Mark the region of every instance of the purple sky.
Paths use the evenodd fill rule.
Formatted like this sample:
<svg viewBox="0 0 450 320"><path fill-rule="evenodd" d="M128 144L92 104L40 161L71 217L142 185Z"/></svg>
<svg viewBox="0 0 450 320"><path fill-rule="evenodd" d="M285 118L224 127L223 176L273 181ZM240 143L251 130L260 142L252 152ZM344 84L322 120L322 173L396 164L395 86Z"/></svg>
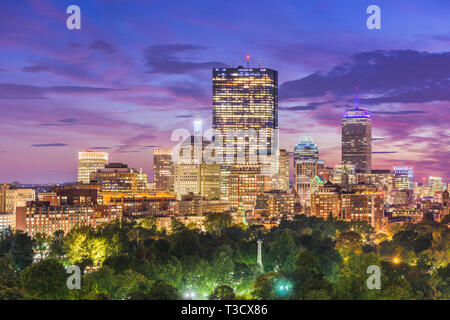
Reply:
<svg viewBox="0 0 450 320"><path fill-rule="evenodd" d="M354 86L360 87L360 105L373 113L373 168L390 168L394 165L413 165L417 182L430 175L450 180L450 37L449 24L450 2L445 0L427 1L356 1L352 0L316 1L287 0L283 1L157 1L149 0L129 1L1 0L0 8L0 182L42 183L76 181L77 151L88 148L109 151L111 161L128 163L130 167L141 168L150 173L152 164L152 146L173 146L170 136L174 128L192 129L192 119L203 119L205 129L211 126L211 67L244 64L246 54L250 55L253 67L261 57L263 66L279 70L280 117L281 146L292 151L299 137L306 134L313 137L327 166L334 166L340 159L340 121L346 105L353 104ZM82 16L82 30L68 30L65 25L67 5L79 4ZM371 3L381 6L382 30L366 29L366 9Z"/></svg>

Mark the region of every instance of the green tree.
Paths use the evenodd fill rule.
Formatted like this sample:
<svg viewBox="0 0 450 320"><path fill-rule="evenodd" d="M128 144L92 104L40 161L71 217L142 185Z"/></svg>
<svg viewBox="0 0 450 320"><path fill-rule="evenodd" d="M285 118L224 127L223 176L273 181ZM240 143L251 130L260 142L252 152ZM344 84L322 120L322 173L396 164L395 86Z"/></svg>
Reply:
<svg viewBox="0 0 450 320"><path fill-rule="evenodd" d="M270 272L268 273L262 274L258 276L254 283L254 287L252 293L254 297L260 300L272 300L276 299L275 283L279 278L278 273L274 272Z"/></svg>
<svg viewBox="0 0 450 320"><path fill-rule="evenodd" d="M20 290L18 288L14 287L8 287L0 284L0 300L19 300L24 299L24 297Z"/></svg>
<svg viewBox="0 0 450 320"><path fill-rule="evenodd" d="M293 277L295 294L297 298L302 299L311 299L311 291L322 291L327 293L331 290L331 286L328 280L326 280L322 271L319 265L319 259L312 253L308 250L304 249L305 250L301 250L295 263L295 269L292 275Z"/></svg>
<svg viewBox="0 0 450 320"><path fill-rule="evenodd" d="M52 239L53 238L44 233L38 233L34 235L33 240L33 249L35 254L36 254L39 259L44 259L49 255L50 251L50 247Z"/></svg>
<svg viewBox="0 0 450 320"><path fill-rule="evenodd" d="M415 243L416 240L418 236L418 233L412 230L402 230L393 235L393 242L406 249L409 251L414 251Z"/></svg>
<svg viewBox="0 0 450 320"><path fill-rule="evenodd" d="M297 245L295 244L294 240L289 231L285 230L278 236L276 241L270 246L270 253L273 258L273 269L278 270L284 269L290 271L293 269L293 266L298 253Z"/></svg>
<svg viewBox="0 0 450 320"><path fill-rule="evenodd" d="M341 269L341 273L338 281L333 285L332 299L357 300L376 299L379 294L379 290L370 290L367 286L367 280L369 276L367 273L367 268L372 265L381 266L380 260L377 254L373 252L366 254L352 254L345 258Z"/></svg>
<svg viewBox="0 0 450 320"><path fill-rule="evenodd" d="M183 229L171 235L171 244L170 248L169 253L177 257L180 257L188 255L192 255L198 252L200 248L200 244L198 235L196 231L188 229Z"/></svg>
<svg viewBox="0 0 450 320"><path fill-rule="evenodd" d="M54 259L49 258L33 264L25 269L21 274L25 291L29 296L40 299L49 300L59 300L68 298L68 291L66 283L68 276L64 267L61 263Z"/></svg>
<svg viewBox="0 0 450 320"><path fill-rule="evenodd" d="M232 288L229 286L225 285L221 285L221 286L216 287L209 297L210 300L231 300L235 299L235 294L233 288Z"/></svg>
<svg viewBox="0 0 450 320"><path fill-rule="evenodd" d="M161 280L156 280L150 287L149 293L148 295L150 300L176 300L180 299L180 296L178 290L173 286Z"/></svg>
<svg viewBox="0 0 450 320"><path fill-rule="evenodd" d="M28 266L33 262L33 242L31 238L26 234L21 231L16 231L12 238L11 248L10 249L10 253L18 269L22 270Z"/></svg>
<svg viewBox="0 0 450 320"><path fill-rule="evenodd" d="M3 285L7 287L18 287L20 284L20 277L11 255L9 254L8 254L1 258L0 259L0 285Z"/></svg>
<svg viewBox="0 0 450 320"><path fill-rule="evenodd" d="M224 213L209 213L206 217L205 223L205 227L206 231L216 236L221 236L223 230L227 228L231 225L232 221L232 219L231 215Z"/></svg>

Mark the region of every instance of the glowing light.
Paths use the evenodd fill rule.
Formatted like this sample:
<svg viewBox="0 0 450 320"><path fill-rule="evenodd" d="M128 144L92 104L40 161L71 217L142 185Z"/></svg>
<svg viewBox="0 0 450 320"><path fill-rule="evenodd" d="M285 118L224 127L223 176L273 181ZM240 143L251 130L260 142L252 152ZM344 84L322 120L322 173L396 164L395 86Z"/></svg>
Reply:
<svg viewBox="0 0 450 320"><path fill-rule="evenodd" d="M400 263L400 259L398 257L394 257L392 261L394 264L399 264Z"/></svg>
<svg viewBox="0 0 450 320"><path fill-rule="evenodd" d="M278 281L277 284L276 289L277 287L277 293L280 295L284 295L289 293L292 286L290 282L288 281Z"/></svg>

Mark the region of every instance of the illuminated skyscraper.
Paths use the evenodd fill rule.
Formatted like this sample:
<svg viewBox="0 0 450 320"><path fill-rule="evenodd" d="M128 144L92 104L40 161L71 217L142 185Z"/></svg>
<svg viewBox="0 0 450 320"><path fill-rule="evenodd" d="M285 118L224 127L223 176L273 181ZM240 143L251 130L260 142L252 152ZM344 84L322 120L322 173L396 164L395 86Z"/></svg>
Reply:
<svg viewBox="0 0 450 320"><path fill-rule="evenodd" d="M294 164L298 161L305 160L318 160L319 158L319 151L317 146L314 142L313 138L308 136L303 136L298 140L298 144L296 146L294 150Z"/></svg>
<svg viewBox="0 0 450 320"><path fill-rule="evenodd" d="M276 181L274 183L275 188L279 190L285 191L289 191L290 186L289 185L289 175L290 157L289 152L284 149L279 149L277 153L278 157L278 161L277 163L278 167L276 169L276 174L274 177Z"/></svg>
<svg viewBox="0 0 450 320"><path fill-rule="evenodd" d="M216 163L206 163L203 157L203 153L205 149L211 142L205 139L201 135L196 129L196 134L189 137L182 142L177 155L174 159L174 190L179 200L184 196L190 194L198 194L209 200L216 199L220 199L220 171L221 165Z"/></svg>
<svg viewBox="0 0 450 320"><path fill-rule="evenodd" d="M173 191L173 169L172 154L172 150L167 148L155 148L153 151L153 181L155 184L155 190L162 190Z"/></svg>
<svg viewBox="0 0 450 320"><path fill-rule="evenodd" d="M90 173L95 172L100 169L103 169L108 162L108 153L104 152L99 152L88 150L84 152L79 152L78 169L78 182L85 183L90 183Z"/></svg>
<svg viewBox="0 0 450 320"><path fill-rule="evenodd" d="M318 175L318 170L324 167L324 162L319 159L319 151L317 146L314 142L312 138L308 136L305 136L300 138L294 150L294 186L303 205L309 205L310 201L310 189L313 178Z"/></svg>
<svg viewBox="0 0 450 320"><path fill-rule="evenodd" d="M356 172L365 173L371 173L371 156L372 150L371 146L372 134L372 122L370 112L366 110L359 108L358 103L358 99L356 99L355 108L346 110L345 114L342 120L342 164L350 163L356 165Z"/></svg>
<svg viewBox="0 0 450 320"><path fill-rule="evenodd" d="M394 186L396 190L414 190L414 184L413 169L412 167L398 166L393 168L394 174Z"/></svg>
<svg viewBox="0 0 450 320"><path fill-rule="evenodd" d="M249 153L253 155L258 151L250 148L257 145L258 150L265 149L269 155L272 147L277 148L277 136L276 129L278 129L278 72L272 69L260 68L244 68L240 66L236 68L213 68L213 119L212 124L215 135L221 134L226 144L225 138L234 134L234 130L244 130L244 137L235 138L227 147L225 163L232 164L238 163L242 164L250 162ZM245 150L245 161L239 161L238 156L239 150ZM256 142L252 140L251 128L260 134ZM267 137L260 137L263 130Z"/></svg>
<svg viewBox="0 0 450 320"><path fill-rule="evenodd" d="M243 200L247 208L254 204L257 192L268 191L269 185L267 180L275 179L277 165L273 165L279 160L276 155L278 148L278 72L274 70L265 68L245 68L241 66L235 68L213 68L213 113L212 126L216 144L219 140L218 159L222 165L221 172L221 199L228 201L236 207L241 196L235 192L246 190L253 190L250 198L243 192ZM268 172L261 173L268 165L272 165L270 170L272 177L267 177ZM263 160L260 156L269 155ZM242 174L242 179L238 176Z"/></svg>
<svg viewBox="0 0 450 320"><path fill-rule="evenodd" d="M136 196L146 192L147 190L147 174L143 172L141 168L138 172L136 169L128 168L128 165L121 163L110 163L105 166L105 168L97 170L97 172L91 173L91 181L94 181L102 186L102 191L110 193L123 193L132 196Z"/></svg>

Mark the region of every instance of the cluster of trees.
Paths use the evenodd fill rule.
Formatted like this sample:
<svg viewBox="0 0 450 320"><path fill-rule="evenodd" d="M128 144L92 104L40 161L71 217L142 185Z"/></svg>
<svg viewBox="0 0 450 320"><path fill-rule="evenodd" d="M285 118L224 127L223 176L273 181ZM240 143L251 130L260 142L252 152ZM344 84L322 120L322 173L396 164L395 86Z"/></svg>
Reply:
<svg viewBox="0 0 450 320"><path fill-rule="evenodd" d="M116 221L97 228L82 226L75 228L65 235L60 231L51 236L39 234L32 239L20 231L3 233L0 238L0 299L180 299L184 298L225 299L450 299L450 231L446 225L427 220L421 223L399 226L390 234L376 234L371 226L363 222L343 222L330 217L326 220L300 215L291 221L282 220L279 226L268 230L258 226L233 225L230 216L223 214L209 214L205 225L207 232L202 232L191 225L185 226L173 220L171 234L157 231L154 218L146 218L136 221ZM381 268L381 289L369 290L366 285L367 269L371 264ZM69 275L65 268L76 264L82 271L81 288L69 290L66 284ZM257 264L257 239L263 240L263 267Z"/></svg>

